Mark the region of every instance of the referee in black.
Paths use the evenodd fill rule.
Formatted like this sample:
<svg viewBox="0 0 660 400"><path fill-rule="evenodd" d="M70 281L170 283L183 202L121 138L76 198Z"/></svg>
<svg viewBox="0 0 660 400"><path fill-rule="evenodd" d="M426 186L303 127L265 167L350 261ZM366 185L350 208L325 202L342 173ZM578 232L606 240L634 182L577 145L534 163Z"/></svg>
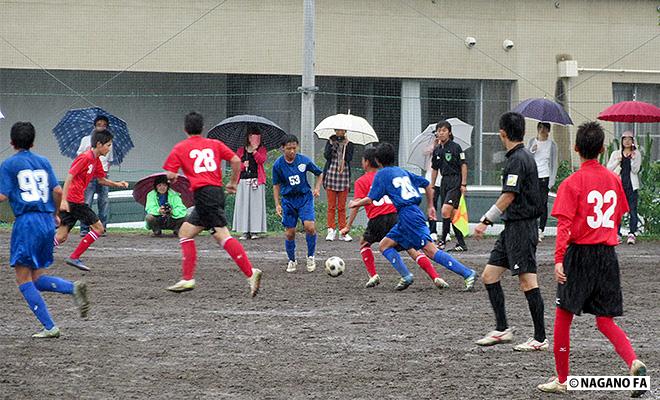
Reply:
<svg viewBox="0 0 660 400"><path fill-rule="evenodd" d="M475 343L485 346L511 342L513 338L513 329L508 326L506 317L504 295L500 282L502 274L508 269L514 275L518 276L520 287L525 294L534 325L534 336L513 348L518 351L540 351L549 349L545 332L544 317L544 305L538 285L537 276L536 249L538 241L538 218L542 211L541 197L539 192L537 168L533 155L524 147L525 119L520 113L507 112L501 116L499 123L499 136L507 151L505 164L502 177L502 193L496 202L484 215L475 229L476 237L482 237L488 226L500 218L504 221L504 229L496 242L482 276L496 319L496 329Z"/></svg>
<svg viewBox="0 0 660 400"><path fill-rule="evenodd" d="M436 128L436 136L439 143L434 148L431 165L432 171L431 182L435 183L439 172L442 177L440 189L434 192L434 205L437 209L438 198L442 201L441 215L442 219L442 233L438 240L438 248L445 250L445 242L455 210L459 207L460 197L467 192L467 179L468 169L464 153L460 145L454 142L451 124L444 120L437 123ZM457 227L452 226L457 240L457 245L449 251L468 251L463 234ZM430 229L432 233L436 233L436 221L429 220Z"/></svg>

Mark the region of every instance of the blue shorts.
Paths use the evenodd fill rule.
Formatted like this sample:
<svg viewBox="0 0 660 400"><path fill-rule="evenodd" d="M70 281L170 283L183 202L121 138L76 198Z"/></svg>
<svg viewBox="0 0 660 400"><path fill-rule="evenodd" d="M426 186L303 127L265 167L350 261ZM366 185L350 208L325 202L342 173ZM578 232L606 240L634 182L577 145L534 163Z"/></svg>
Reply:
<svg viewBox="0 0 660 400"><path fill-rule="evenodd" d="M40 213L34 212L21 215L16 220L13 226L11 238L10 257L10 265L13 267L17 265L29 267L33 269L48 268L53 262L53 258L55 226L53 215L48 213Z"/></svg>
<svg viewBox="0 0 660 400"><path fill-rule="evenodd" d="M282 223L285 228L295 228L299 218L303 223L306 221L315 221L314 198L311 192L308 192L300 196L282 197Z"/></svg>
<svg viewBox="0 0 660 400"><path fill-rule="evenodd" d="M398 211L399 220L397 224L390 230L386 237L391 239L401 246L404 250L413 249L418 250L422 248L432 241L427 223L426 217L417 206L408 206Z"/></svg>

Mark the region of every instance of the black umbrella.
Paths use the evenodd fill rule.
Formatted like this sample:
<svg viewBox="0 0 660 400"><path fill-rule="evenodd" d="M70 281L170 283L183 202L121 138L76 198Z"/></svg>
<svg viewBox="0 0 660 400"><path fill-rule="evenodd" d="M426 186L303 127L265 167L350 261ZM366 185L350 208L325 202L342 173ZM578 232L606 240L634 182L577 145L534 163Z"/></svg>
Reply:
<svg viewBox="0 0 660 400"><path fill-rule="evenodd" d="M287 133L273 122L263 117L252 115L239 115L223 120L209 131L207 137L219 140L235 151L240 147L245 146L247 134L257 129L262 135L261 143L269 150L281 147L282 141Z"/></svg>

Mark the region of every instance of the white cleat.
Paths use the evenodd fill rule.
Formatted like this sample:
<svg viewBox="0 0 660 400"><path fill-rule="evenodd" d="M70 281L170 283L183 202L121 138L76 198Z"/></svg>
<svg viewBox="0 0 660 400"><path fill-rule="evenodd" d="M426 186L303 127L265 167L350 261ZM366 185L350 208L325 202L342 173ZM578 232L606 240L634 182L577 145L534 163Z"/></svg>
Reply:
<svg viewBox="0 0 660 400"><path fill-rule="evenodd" d="M346 242L350 242L354 239L347 233L346 235L340 235L339 240L342 241Z"/></svg>
<svg viewBox="0 0 660 400"><path fill-rule="evenodd" d="M168 291L179 293L193 290L195 287L195 281L194 279L188 280L183 280L184 279L181 280L175 284L167 288Z"/></svg>
<svg viewBox="0 0 660 400"><path fill-rule="evenodd" d="M328 231L328 233L325 239L327 241L333 241L336 239L337 231L331 228L329 228Z"/></svg>
<svg viewBox="0 0 660 400"><path fill-rule="evenodd" d="M308 273L309 272L314 272L316 268L316 264L315 257L313 256L309 256L308 255L306 264Z"/></svg>
<svg viewBox="0 0 660 400"><path fill-rule="evenodd" d="M60 331L58 327L54 325L54 327L48 330L49 329L44 329L40 332L32 335L32 338L59 338L60 336Z"/></svg>
<svg viewBox="0 0 660 400"><path fill-rule="evenodd" d="M544 232L540 229L538 229L538 242L540 243L544 240L545 236L544 238Z"/></svg>
<svg viewBox="0 0 660 400"><path fill-rule="evenodd" d="M437 233L431 233L430 235L432 239L432 240L434 243L438 241L438 237Z"/></svg>
<svg viewBox="0 0 660 400"><path fill-rule="evenodd" d="M373 275L368 281L365 286L366 288L370 288L375 287L380 284L381 280L378 274Z"/></svg>
<svg viewBox="0 0 660 400"><path fill-rule="evenodd" d="M437 278L435 278L433 282L436 287L440 289L448 288L449 286L449 284L441 278L439 277Z"/></svg>
<svg viewBox="0 0 660 400"><path fill-rule="evenodd" d="M491 332L480 340L476 341L476 344L482 346L490 346L498 344L506 343L510 343L513 338L513 328L508 328L503 331L499 331L495 330Z"/></svg>
<svg viewBox="0 0 660 400"><path fill-rule="evenodd" d="M516 351L524 352L543 351L547 351L549 346L549 342L548 342L547 338L542 342L537 341L533 338L529 338L527 341L518 345L514 346L513 350Z"/></svg>
<svg viewBox="0 0 660 400"><path fill-rule="evenodd" d="M251 297L255 297L259 291L261 279L263 274L261 270L254 268L252 270L252 275L248 280L248 281L250 288Z"/></svg>
<svg viewBox="0 0 660 400"><path fill-rule="evenodd" d="M645 364L636 358L631 365L630 374L633 376L647 376L647 368ZM631 392L631 397L635 398L642 396L647 390L636 390Z"/></svg>
<svg viewBox="0 0 660 400"><path fill-rule="evenodd" d="M297 268L297 261L295 261L289 260L288 263L286 270L286 272L291 273L295 272Z"/></svg>
<svg viewBox="0 0 660 400"><path fill-rule="evenodd" d="M557 378L553 377L546 383L538 385L537 387L540 391L548 393L554 393L563 394L567 392L567 387L566 383L561 384Z"/></svg>

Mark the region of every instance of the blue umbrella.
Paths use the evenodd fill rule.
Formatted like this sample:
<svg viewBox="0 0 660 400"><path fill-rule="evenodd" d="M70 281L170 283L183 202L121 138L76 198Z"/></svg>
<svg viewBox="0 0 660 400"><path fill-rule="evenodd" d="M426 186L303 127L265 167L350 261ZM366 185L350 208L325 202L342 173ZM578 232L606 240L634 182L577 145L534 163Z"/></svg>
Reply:
<svg viewBox="0 0 660 400"><path fill-rule="evenodd" d="M522 114L524 117L543 122L564 125L574 125L570 117L566 112L561 105L553 101L541 98L531 98L522 102L516 107L512 111Z"/></svg>
<svg viewBox="0 0 660 400"><path fill-rule="evenodd" d="M281 143L286 135L285 131L273 122L263 117L252 115L239 115L233 117L227 118L219 123L208 132L207 137L221 141L230 148L235 151L246 144L246 137L248 130L256 128L261 132L262 139L261 143L269 150L281 147Z"/></svg>
<svg viewBox="0 0 660 400"><path fill-rule="evenodd" d="M108 118L109 122L108 128L113 135L113 147L112 145L113 158L112 165L117 165L121 164L124 158L134 145L130 137L126 122L98 107L75 109L67 111L65 115L53 129L53 133L57 139L60 151L63 155L71 158L75 158L82 138L91 134L94 127L94 119L98 116L104 116Z"/></svg>

